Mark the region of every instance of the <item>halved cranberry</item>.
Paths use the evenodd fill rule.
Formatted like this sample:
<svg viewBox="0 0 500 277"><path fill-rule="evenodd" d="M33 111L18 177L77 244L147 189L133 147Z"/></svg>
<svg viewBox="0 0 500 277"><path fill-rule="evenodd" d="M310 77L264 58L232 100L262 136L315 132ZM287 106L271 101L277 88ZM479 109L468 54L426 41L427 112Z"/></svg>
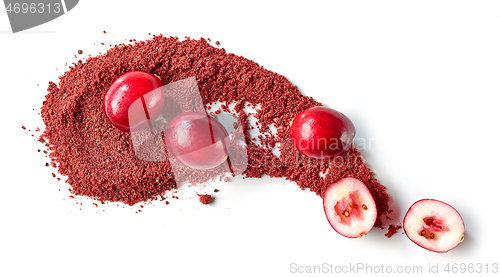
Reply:
<svg viewBox="0 0 500 277"><path fill-rule="evenodd" d="M325 213L328 221L335 231L344 236L350 238L358 238L368 233L374 225L377 217L377 209L372 195L363 182L351 177L346 177L330 185L325 192L323 198L323 204Z"/></svg>
<svg viewBox="0 0 500 277"><path fill-rule="evenodd" d="M416 244L430 251L441 253L446 252L454 248L464 240L465 226L462 218L458 212L451 206L441 201L432 199L424 199L416 202L411 206L404 218L403 227L408 238Z"/></svg>

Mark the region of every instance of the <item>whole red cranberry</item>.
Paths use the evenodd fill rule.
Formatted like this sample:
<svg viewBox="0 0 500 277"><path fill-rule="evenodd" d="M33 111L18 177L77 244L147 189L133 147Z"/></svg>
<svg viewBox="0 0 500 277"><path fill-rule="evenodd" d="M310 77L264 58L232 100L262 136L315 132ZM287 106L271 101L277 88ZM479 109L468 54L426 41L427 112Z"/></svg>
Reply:
<svg viewBox="0 0 500 277"><path fill-rule="evenodd" d="M179 161L186 166L194 169L203 170L213 168L224 162L228 155L228 151L230 146L228 133L224 126L215 118L203 112L185 112L178 115L170 122L165 134L165 141L168 151Z"/></svg>
<svg viewBox="0 0 500 277"><path fill-rule="evenodd" d="M124 74L117 78L108 89L104 97L103 107L104 113L111 124L120 130L127 132L140 130L148 126L148 118L152 121L156 120L161 113L164 105L164 97L163 84L159 77L147 72L139 71L132 71Z"/></svg>
<svg viewBox="0 0 500 277"><path fill-rule="evenodd" d="M310 108L305 110L295 117L291 125L290 134L294 145L300 153L312 158L319 159L325 159L343 155L349 150L355 135L355 129L353 124L349 118L343 114L335 110L328 108L319 106Z"/></svg>

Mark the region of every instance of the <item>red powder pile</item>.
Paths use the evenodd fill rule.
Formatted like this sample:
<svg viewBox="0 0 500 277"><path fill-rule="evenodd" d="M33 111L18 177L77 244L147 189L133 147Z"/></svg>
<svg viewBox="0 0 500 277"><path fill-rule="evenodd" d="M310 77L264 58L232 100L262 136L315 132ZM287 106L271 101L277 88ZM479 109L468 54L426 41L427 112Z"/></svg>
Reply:
<svg viewBox="0 0 500 277"><path fill-rule="evenodd" d="M329 163L310 159L298 153L291 143L289 132L289 123L298 113L310 107L322 105L309 97L304 96L285 77L265 69L254 62L237 55L226 53L224 49L211 46L205 39L180 41L173 37L164 37L160 35L146 41L140 41L130 45L117 45L104 54L76 63L61 77L58 85L51 81L41 112L46 128L41 139L51 151L52 164L57 164L59 173L66 176L74 194L88 196L100 201L120 201L130 205L160 196L166 191L177 187L172 172L172 167L168 160L163 162L142 161L135 156L130 133L121 132L108 123L102 111L102 104L105 92L112 82L122 74L134 70L140 70L158 75L165 84L195 76L204 103L208 105L217 101L225 103L236 102L235 115L241 121L247 145L248 165L242 174L246 177L259 178L264 174L274 177L284 177L304 189L308 188L322 196L328 185L341 178L348 176L354 177L364 182L374 197L378 212L376 227L381 227L381 217L387 213L389 197L384 186L380 185L355 148L351 147L347 154ZM261 105L255 116L259 122L257 126L262 133L269 130L268 124L274 123L278 134L261 136L256 140L251 138L248 117L242 108L249 104L253 106ZM280 157L275 156L270 149L280 143ZM194 177L194 181L205 181L210 178L201 173ZM185 104L180 98L179 105ZM229 111L227 105L222 110Z"/></svg>

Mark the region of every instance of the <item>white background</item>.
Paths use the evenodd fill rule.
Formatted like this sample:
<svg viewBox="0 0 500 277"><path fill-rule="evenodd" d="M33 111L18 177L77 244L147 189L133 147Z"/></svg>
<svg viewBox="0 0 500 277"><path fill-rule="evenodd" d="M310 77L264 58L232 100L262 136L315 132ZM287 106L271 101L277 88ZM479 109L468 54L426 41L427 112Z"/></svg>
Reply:
<svg viewBox="0 0 500 277"><path fill-rule="evenodd" d="M498 234L500 209L498 199L499 116L498 105L500 62L500 4L495 1L284 1L221 2L217 1L95 1L82 1L66 15L45 24L17 34L12 34L6 12L0 9L0 104L2 157L0 203L0 276L295 276L293 267L322 265L345 266L367 263L372 267L423 266L422 276L427 274L429 264L439 266L440 273L449 263L475 263L483 263L481 275L488 275L484 264L500 263ZM410 205L419 199L433 198L448 202L461 213L466 225L466 240L455 249L445 254L431 253L412 243L401 231L389 239L383 235L387 230L374 229L362 239L347 239L337 234L324 218L321 198L287 181L279 179L235 179L228 183L215 183L206 188L182 189L168 207L162 202L149 203L137 214L138 208L116 203L95 207L85 197L69 198L68 185L51 177L51 169L44 166L47 159L36 150L43 147L29 135L43 124L38 114L49 81L54 81L65 72L79 50L95 55L126 39L148 39L148 33L217 40L230 53L241 55L285 76L305 94L348 115L357 128L357 141L371 142L361 151L369 166L394 200L395 217L401 221ZM205 206L198 202L195 192L211 191L220 189L213 204Z"/></svg>

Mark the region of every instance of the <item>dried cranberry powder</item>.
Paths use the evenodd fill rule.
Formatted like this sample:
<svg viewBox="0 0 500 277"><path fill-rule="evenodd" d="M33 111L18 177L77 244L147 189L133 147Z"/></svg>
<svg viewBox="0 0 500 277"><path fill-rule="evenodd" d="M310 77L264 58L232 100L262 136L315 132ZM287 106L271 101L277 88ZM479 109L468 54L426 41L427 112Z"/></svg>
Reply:
<svg viewBox="0 0 500 277"><path fill-rule="evenodd" d="M207 194L200 195L199 193L198 197L199 195L199 200L202 204L207 205L211 202L212 198L211 195Z"/></svg>
<svg viewBox="0 0 500 277"><path fill-rule="evenodd" d="M384 235L389 238L391 237L398 232L398 230L402 228L402 226L400 225L396 225L396 226L391 224L390 226L389 224L388 232Z"/></svg>
<svg viewBox="0 0 500 277"><path fill-rule="evenodd" d="M66 176L74 194L88 196L101 201L120 201L130 205L160 196L166 191L177 187L169 162L152 162L140 160L134 155L130 134L117 130L107 122L102 110L102 102L107 89L117 77L129 71L139 70L158 75L165 85L195 75L204 104L209 104L218 101L225 103L236 102L236 115L243 125L244 135L247 143L248 165L243 173L245 177L259 178L264 174L274 177L283 177L298 184L303 189L308 188L321 196L329 185L339 179L348 176L354 177L364 182L374 197L378 212L377 227L381 227L381 217L387 213L389 197L385 189L374 177L374 173L366 166L356 148L352 146L346 155L330 162L312 160L300 154L292 145L289 134L289 122L304 109L322 105L309 97L304 96L285 77L265 69L254 62L237 55L226 53L224 49L211 46L205 39L180 41L175 37L164 37L160 35L146 41L140 41L130 45L116 45L104 54L74 63L60 79L59 86L51 81L41 112L46 128L41 138L51 150L50 157L58 166L58 172ZM262 133L269 130L268 124L274 123L278 131L276 135L270 134L259 137L260 143L250 137L250 126L247 115L242 109L249 104L254 106L261 105L255 116L259 121L258 127ZM280 143L280 156L273 155L271 148ZM196 181L206 181L201 174ZM223 110L229 110L223 105Z"/></svg>

